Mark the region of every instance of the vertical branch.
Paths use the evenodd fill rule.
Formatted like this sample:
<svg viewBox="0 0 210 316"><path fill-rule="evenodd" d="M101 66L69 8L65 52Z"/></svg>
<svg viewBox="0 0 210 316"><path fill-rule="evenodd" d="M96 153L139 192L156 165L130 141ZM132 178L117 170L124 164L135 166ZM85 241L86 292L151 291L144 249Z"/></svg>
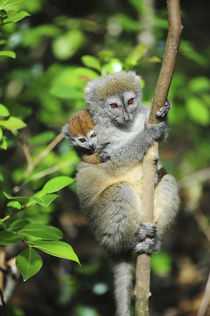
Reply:
<svg viewBox="0 0 210 316"><path fill-rule="evenodd" d="M156 123L156 112L161 106L165 104L175 67L182 27L180 15L180 7L179 0L167 0L168 19L169 25L167 41L166 42L166 47L160 72L155 91L155 94L151 111L148 123L152 124ZM146 214L148 222L153 222L154 191L156 167L154 159L158 154L158 141L148 150L144 158L143 165L143 191L142 202L145 215ZM136 275L136 316L145 316L149 315L150 281L150 256L143 254L138 256L137 260Z"/></svg>
<svg viewBox="0 0 210 316"><path fill-rule="evenodd" d="M0 306L4 305L5 304L3 294L3 290L4 278L4 274L2 270L3 269L5 268L5 260L6 256L5 249L2 247L0 247L0 269L1 267L0 274Z"/></svg>

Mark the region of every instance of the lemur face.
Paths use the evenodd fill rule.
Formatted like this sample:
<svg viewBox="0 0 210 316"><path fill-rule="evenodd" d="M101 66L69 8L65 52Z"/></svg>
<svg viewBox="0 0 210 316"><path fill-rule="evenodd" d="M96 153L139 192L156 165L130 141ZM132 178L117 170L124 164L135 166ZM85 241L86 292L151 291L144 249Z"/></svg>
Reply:
<svg viewBox="0 0 210 316"><path fill-rule="evenodd" d="M89 150L91 151L89 152L94 152L95 148L96 148L97 140L96 131L95 133L94 129L93 129L88 132L87 136L79 135L75 136L71 136L71 141L73 145L74 146L82 148Z"/></svg>
<svg viewBox="0 0 210 316"><path fill-rule="evenodd" d="M132 91L128 91L124 92L119 92L118 95L111 96L107 98L106 103L106 113L108 114L112 121L118 124L126 126L127 125L133 120L138 104L137 103L137 98L136 94Z"/></svg>

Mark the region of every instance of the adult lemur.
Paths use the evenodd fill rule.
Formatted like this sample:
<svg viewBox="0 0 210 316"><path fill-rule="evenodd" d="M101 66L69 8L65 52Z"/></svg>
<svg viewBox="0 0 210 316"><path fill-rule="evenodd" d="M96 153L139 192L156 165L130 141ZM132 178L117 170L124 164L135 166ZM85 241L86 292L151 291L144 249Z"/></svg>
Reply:
<svg viewBox="0 0 210 316"><path fill-rule="evenodd" d="M162 122L149 127L146 122L149 114L149 108L141 105L141 90L139 84L139 77L133 72L119 72L91 81L85 89L88 106L93 119L97 136L96 150L104 162L99 164L80 163L77 175L77 190L81 207L87 218L97 241L110 253L116 258L115 271L115 291L117 312L118 316L130 316L129 308L131 279L131 264L129 263L128 252L134 249L140 252L150 253L158 249L158 241L163 235L166 229L172 222L178 209L179 201L175 179L170 175L165 175L155 188L154 211L154 224L145 222L146 218L142 206L142 160L144 155L153 142L163 137L166 130L165 112L169 111L170 106L163 107L156 115L165 117Z"/></svg>

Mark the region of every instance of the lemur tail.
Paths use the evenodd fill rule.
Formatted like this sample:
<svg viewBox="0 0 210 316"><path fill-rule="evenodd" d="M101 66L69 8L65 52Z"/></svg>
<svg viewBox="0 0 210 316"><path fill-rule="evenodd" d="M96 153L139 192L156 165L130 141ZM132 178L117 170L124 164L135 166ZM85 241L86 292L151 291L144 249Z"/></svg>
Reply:
<svg viewBox="0 0 210 316"><path fill-rule="evenodd" d="M132 276L132 264L126 261L120 260L122 261L115 261L114 264L113 268L114 278L115 298L116 310L116 316L130 316L130 302L131 298Z"/></svg>

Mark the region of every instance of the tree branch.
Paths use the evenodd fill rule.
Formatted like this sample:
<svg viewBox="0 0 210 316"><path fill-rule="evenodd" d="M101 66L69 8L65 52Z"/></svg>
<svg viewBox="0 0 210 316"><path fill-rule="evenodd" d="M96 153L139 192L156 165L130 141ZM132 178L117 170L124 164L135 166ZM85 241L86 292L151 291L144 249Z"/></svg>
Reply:
<svg viewBox="0 0 210 316"><path fill-rule="evenodd" d="M27 178L27 177L34 169L40 162L43 158L45 158L54 147L65 137L63 133L59 133L61 134L57 135L55 139L44 149L35 160L34 162L31 161L23 176L24 179Z"/></svg>
<svg viewBox="0 0 210 316"><path fill-rule="evenodd" d="M167 0L168 19L169 25L166 47L160 72L155 91L155 94L151 111L148 123L152 125L157 122L156 113L159 108L165 104L174 71L179 44L182 27L180 15L180 7L179 0ZM146 214L148 222L153 222L154 191L156 166L154 158L158 156L158 143L156 142L148 151L145 156L143 163L143 191L142 202L145 215ZM145 316L149 315L149 311L150 283L150 256L143 254L138 256L137 260L136 275L136 316Z"/></svg>
<svg viewBox="0 0 210 316"><path fill-rule="evenodd" d="M209 302L210 302L210 271L208 277L208 278L205 289L203 297L201 303L199 310L197 314L197 316L204 316L207 310Z"/></svg>

